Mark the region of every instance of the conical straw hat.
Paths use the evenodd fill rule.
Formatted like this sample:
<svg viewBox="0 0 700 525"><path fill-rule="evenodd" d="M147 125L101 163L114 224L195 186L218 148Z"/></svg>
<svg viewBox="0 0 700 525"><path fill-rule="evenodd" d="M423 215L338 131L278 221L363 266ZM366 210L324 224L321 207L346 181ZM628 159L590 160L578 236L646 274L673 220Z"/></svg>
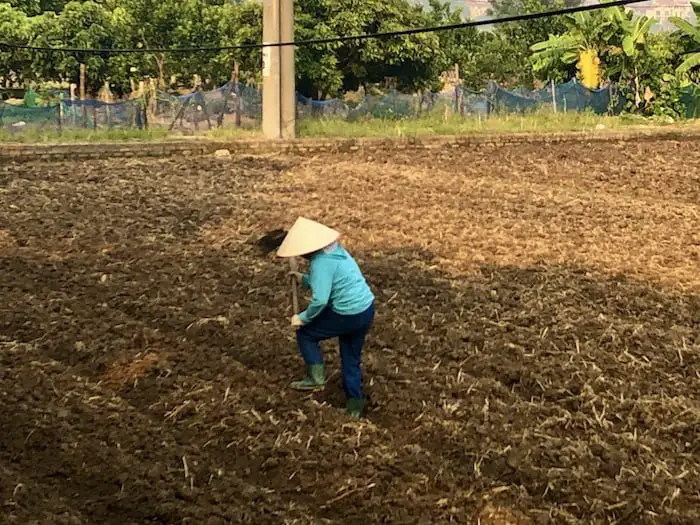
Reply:
<svg viewBox="0 0 700 525"><path fill-rule="evenodd" d="M324 248L338 240L340 236L339 232L314 221L301 217L299 217L293 226L289 231L277 252L278 257L291 257L300 256L315 252Z"/></svg>

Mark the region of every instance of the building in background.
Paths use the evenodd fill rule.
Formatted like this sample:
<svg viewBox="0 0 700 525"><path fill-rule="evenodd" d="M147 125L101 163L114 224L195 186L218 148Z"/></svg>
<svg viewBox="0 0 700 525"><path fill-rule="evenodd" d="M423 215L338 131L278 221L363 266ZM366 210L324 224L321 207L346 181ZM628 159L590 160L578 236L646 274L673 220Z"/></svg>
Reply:
<svg viewBox="0 0 700 525"><path fill-rule="evenodd" d="M488 0L466 0L464 3L463 15L470 20L477 20L484 19L489 17L489 10L492 6Z"/></svg>
<svg viewBox="0 0 700 525"><path fill-rule="evenodd" d="M677 17L685 19L692 22L695 19L690 0L649 0L645 2L628 6L628 8L638 15L656 19L659 23L652 28L652 31L668 30L674 30L675 26L670 22L670 18ZM588 0L584 1L585 5L599 4L598 0Z"/></svg>
<svg viewBox="0 0 700 525"><path fill-rule="evenodd" d="M659 21L653 30L671 30L675 27L670 23L670 17L679 17L690 21L694 21L693 11L689 0L650 0L645 3L629 6L636 14L654 18ZM450 4L453 9L461 8L464 20L481 20L491 18L488 13L491 6L489 0L450 0ZM599 0L584 0L584 5L599 4ZM430 0L414 0L427 8ZM486 29L494 26L482 26Z"/></svg>
<svg viewBox="0 0 700 525"><path fill-rule="evenodd" d="M474 20L478 18L485 18L488 14L488 9L490 8L490 4L488 0L448 0L452 9L454 10L459 9L462 11L462 18L465 20ZM412 0L416 3L421 4L427 9L429 8L429 0Z"/></svg>
<svg viewBox="0 0 700 525"><path fill-rule="evenodd" d="M694 20L693 10L689 0L649 0L651 1L636 5L630 7L639 15L644 15L651 18L654 18L660 22L655 26L654 30L671 30L675 28L670 21L670 17L677 17L692 21Z"/></svg>

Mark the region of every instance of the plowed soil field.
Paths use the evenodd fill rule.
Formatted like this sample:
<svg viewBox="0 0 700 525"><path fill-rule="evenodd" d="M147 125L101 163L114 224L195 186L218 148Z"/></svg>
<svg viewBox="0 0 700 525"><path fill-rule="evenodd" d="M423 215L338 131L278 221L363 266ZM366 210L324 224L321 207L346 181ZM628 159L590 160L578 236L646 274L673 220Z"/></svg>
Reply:
<svg viewBox="0 0 700 525"><path fill-rule="evenodd" d="M6 163L0 169L0 522L4 524L196 524L379 524L700 523L700 150L695 142L652 141L476 146L469 151L440 150L300 156L214 157ZM367 418L355 422L344 415L336 346L326 345L331 380L324 392L303 395L287 388L303 369L288 321L292 306L283 263L261 253L254 242L269 230L288 226L301 214L339 228L377 295L377 321L364 352Z"/></svg>

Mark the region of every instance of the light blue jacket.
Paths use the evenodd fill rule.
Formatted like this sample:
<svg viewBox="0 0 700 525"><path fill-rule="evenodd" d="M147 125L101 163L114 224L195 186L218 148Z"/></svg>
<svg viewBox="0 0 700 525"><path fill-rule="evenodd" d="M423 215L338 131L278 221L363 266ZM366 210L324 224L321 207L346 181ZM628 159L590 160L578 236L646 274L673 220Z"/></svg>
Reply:
<svg viewBox="0 0 700 525"><path fill-rule="evenodd" d="M299 315L303 324L308 324L329 305L335 313L342 315L355 315L365 312L373 303L375 298L356 262L351 256L341 245L337 244L333 247L318 252L312 256L309 266L309 274L303 276L302 285L312 291L312 299L307 309Z"/></svg>

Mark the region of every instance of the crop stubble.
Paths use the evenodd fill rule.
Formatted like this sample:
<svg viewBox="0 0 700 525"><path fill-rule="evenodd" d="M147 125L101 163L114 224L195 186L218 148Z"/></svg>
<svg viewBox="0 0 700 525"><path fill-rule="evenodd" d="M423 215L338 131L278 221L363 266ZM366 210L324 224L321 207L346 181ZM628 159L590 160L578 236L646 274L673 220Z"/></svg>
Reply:
<svg viewBox="0 0 700 525"><path fill-rule="evenodd" d="M181 158L9 164L0 168L0 260L4 301L0 318L0 517L7 523L578 523L688 523L700 520L699 364L700 338L700 155L691 143L658 140L639 145L624 141L590 144L476 146L475 150L233 158ZM364 357L369 406L367 422L352 422L343 416L336 351L329 345L330 387L321 394L300 395L285 388L301 368L287 320L290 312L282 264L260 255L251 242L263 232L288 224L301 213L341 228L377 294L379 316Z"/></svg>

